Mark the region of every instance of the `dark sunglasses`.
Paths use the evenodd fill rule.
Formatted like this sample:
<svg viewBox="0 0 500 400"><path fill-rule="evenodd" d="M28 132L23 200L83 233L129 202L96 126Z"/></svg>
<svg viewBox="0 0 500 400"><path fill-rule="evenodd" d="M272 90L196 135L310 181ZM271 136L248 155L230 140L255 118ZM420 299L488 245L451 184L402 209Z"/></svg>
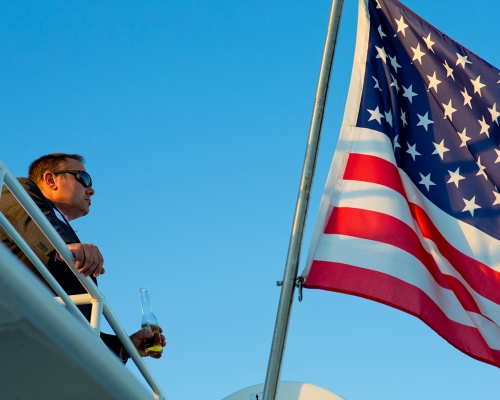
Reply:
<svg viewBox="0 0 500 400"><path fill-rule="evenodd" d="M67 173L75 176L76 180L81 183L84 187L92 187L92 179L90 175L87 172L78 170L55 170L57 171L52 171L53 174L60 174Z"/></svg>

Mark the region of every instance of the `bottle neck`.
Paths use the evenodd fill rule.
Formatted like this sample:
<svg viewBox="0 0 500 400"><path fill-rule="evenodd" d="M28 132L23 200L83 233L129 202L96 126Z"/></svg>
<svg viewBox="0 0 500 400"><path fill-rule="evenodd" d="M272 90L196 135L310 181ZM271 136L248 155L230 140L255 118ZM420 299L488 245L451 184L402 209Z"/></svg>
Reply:
<svg viewBox="0 0 500 400"><path fill-rule="evenodd" d="M151 314L152 312L152 310L149 297L147 290L142 291L141 289L141 299L142 309L143 315Z"/></svg>

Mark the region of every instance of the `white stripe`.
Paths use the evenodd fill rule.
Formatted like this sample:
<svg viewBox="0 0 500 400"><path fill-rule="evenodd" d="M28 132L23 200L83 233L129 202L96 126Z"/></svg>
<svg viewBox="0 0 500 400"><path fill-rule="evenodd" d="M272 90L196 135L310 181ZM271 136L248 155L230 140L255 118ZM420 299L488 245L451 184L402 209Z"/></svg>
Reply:
<svg viewBox="0 0 500 400"><path fill-rule="evenodd" d="M406 200L400 193L389 188L378 184L368 182L352 181L344 181L342 188L342 194L336 198L335 207L347 207L363 209L377 212L393 216L406 224L415 231L414 220Z"/></svg>
<svg viewBox="0 0 500 400"><path fill-rule="evenodd" d="M452 265L441 255L434 242L423 237L414 220L408 208L407 203L399 193L381 185L366 182L354 181L345 181L343 188L343 192L335 207L344 207L357 208L382 213L396 218L400 220L410 227L418 236L423 246L434 258L441 272L454 277L460 281L468 290L471 295L478 303L482 312L489 318L500 324L500 306L488 299L478 294ZM358 191L364 193L363 198L355 193Z"/></svg>
<svg viewBox="0 0 500 400"><path fill-rule="evenodd" d="M424 197L404 171L400 169L400 173L408 200L423 208L436 227L452 246L468 256L477 260L495 270L500 271L500 244L498 240L470 225L456 219L444 212ZM386 135L376 131L364 128L352 128L356 130L356 137L357 141L353 148L353 152L360 154L371 155L376 156L395 164L391 141ZM347 181L343 181L343 188Z"/></svg>
<svg viewBox="0 0 500 400"><path fill-rule="evenodd" d="M428 252L432 255L442 273L454 277L462 283L473 298L481 311L482 314L492 320L498 325L500 325L500 305L477 293L469 284L455 269L440 253L433 241L420 238L421 241Z"/></svg>
<svg viewBox="0 0 500 400"><path fill-rule="evenodd" d="M488 343L491 348L500 349L500 328L488 320L473 313L465 311L453 291L443 288L435 282L432 276L419 260L405 251L394 246L375 241L350 237L342 235L324 235L318 245L315 260L337 262L352 265L386 274L401 280L418 288L427 294L444 313L449 319L466 326L479 328L483 335L483 328L489 335ZM484 302L483 306L491 315L498 315L500 306L490 302ZM492 331L496 332L496 336L491 334ZM479 325L473 323L480 321ZM483 298L476 294L477 298Z"/></svg>

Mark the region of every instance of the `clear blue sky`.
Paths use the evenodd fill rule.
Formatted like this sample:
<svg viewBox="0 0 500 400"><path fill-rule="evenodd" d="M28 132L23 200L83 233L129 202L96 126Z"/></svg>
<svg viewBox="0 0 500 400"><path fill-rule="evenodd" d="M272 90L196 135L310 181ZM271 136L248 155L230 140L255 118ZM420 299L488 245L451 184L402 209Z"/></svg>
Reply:
<svg viewBox="0 0 500 400"><path fill-rule="evenodd" d="M280 291L274 283L282 279L330 7L330 1L112 1L4 1L0 3L0 135L0 157L16 176L24 176L31 160L50 152L76 152L85 155L96 191L90 215L73 223L83 241L98 245L105 257L107 271L98 284L130 334L140 327L140 286L148 286L154 310L169 341L162 360L146 360L169 399L220 399L238 390L264 381ZM303 302L294 304L281 379L309 382L331 390L348 399L498 399L499 370L460 353L414 317L367 300L309 289ZM497 0L468 1L462 0L406 0L404 4L493 65L500 66L498 19L500 4ZM357 16L357 0L346 0L334 67L303 253L304 259L342 119L352 63Z"/></svg>

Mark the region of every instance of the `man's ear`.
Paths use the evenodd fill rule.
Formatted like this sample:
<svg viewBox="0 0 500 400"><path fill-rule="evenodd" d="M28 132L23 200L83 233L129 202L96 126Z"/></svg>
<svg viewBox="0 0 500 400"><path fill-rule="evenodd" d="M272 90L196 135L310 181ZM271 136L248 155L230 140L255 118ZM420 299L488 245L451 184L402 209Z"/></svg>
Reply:
<svg viewBox="0 0 500 400"><path fill-rule="evenodd" d="M52 190L57 190L57 185L55 181L55 175L51 172L48 171L44 173L43 178L43 185Z"/></svg>

